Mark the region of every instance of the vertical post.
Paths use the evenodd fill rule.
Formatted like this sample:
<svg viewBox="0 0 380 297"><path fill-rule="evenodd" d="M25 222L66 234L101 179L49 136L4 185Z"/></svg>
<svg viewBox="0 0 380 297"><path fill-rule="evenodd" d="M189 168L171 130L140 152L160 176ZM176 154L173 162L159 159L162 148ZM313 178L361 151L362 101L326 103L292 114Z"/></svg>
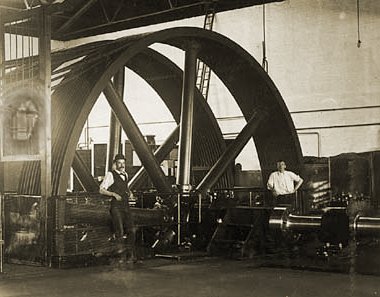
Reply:
<svg viewBox="0 0 380 297"><path fill-rule="evenodd" d="M1 11L0 13L0 108L1 106L1 100L4 92L5 82L5 35L4 24L1 20ZM5 192L4 191L4 163L0 161L0 195ZM1 127L0 129L3 129L2 116L1 112L0 115L0 123ZM0 145L4 145L1 142ZM1 149L0 147L0 151L1 153ZM1 219L1 215L0 213L0 217ZM1 131L0 134L1 136Z"/></svg>
<svg viewBox="0 0 380 297"><path fill-rule="evenodd" d="M2 14L0 11L0 108L2 103L1 103L5 89L5 32L4 23L2 20ZM1 153L3 148L0 147L0 193L4 192L3 191L4 183L4 165L1 161ZM0 109L0 130L1 129L3 129L3 115ZM4 145L3 144L0 138L0 145ZM0 131L0 137L1 139L1 135L3 131Z"/></svg>
<svg viewBox="0 0 380 297"><path fill-rule="evenodd" d="M3 195L0 191L0 273L4 272L3 271L3 247L4 243L3 234Z"/></svg>
<svg viewBox="0 0 380 297"><path fill-rule="evenodd" d="M328 180L329 192L329 196L330 200L332 197L332 193L331 186L332 188L331 181L331 159L332 158L328 157Z"/></svg>
<svg viewBox="0 0 380 297"><path fill-rule="evenodd" d="M181 242L181 193L177 193L177 245L180 246Z"/></svg>
<svg viewBox="0 0 380 297"><path fill-rule="evenodd" d="M183 192L189 192L191 187L190 185L191 169L191 155L192 151L193 129L194 101L194 96L196 81L196 68L197 56L199 48L199 45L193 42L189 42L186 49L185 56L185 61L183 79L183 83L181 107L180 128L179 152L177 183L180 188Z"/></svg>
<svg viewBox="0 0 380 297"><path fill-rule="evenodd" d="M202 223L202 194L200 193L198 193L198 223Z"/></svg>
<svg viewBox="0 0 380 297"><path fill-rule="evenodd" d="M375 153L373 152L372 151L369 155L369 159L370 179L370 191L371 203L374 209L378 209L379 205L378 196L376 192L376 172L374 162L374 157Z"/></svg>
<svg viewBox="0 0 380 297"><path fill-rule="evenodd" d="M301 207L301 202L299 198L300 198L298 191L296 191L294 195L295 195L295 200L294 209L298 215L299 214L302 212Z"/></svg>
<svg viewBox="0 0 380 297"><path fill-rule="evenodd" d="M3 92L4 94L5 76L5 33L4 24L1 20L1 11L0 13L0 97L1 99Z"/></svg>
<svg viewBox="0 0 380 297"><path fill-rule="evenodd" d="M48 264L51 251L50 248L50 238L48 230L49 226L48 221L48 207L49 209L48 201L52 194L51 177L51 17L47 11L46 7L42 6L39 16L39 55L39 77L41 84L43 100L44 124L42 130L41 128L42 135L41 164L41 195L45 205L45 254L45 262Z"/></svg>
<svg viewBox="0 0 380 297"><path fill-rule="evenodd" d="M0 191L0 273L4 272L3 271L3 243L4 245L3 236L3 216L2 205L3 195Z"/></svg>
<svg viewBox="0 0 380 297"><path fill-rule="evenodd" d="M5 169L4 162L1 162L0 160L0 195L3 194L4 194L5 190Z"/></svg>
<svg viewBox="0 0 380 297"><path fill-rule="evenodd" d="M194 98L196 83L196 74L197 58L199 46L196 42L188 42L185 53L185 60L183 76L183 83L181 105L180 127L179 142L178 163L177 180L176 182L180 190L177 199L177 242L179 246L181 242L181 199L182 193L186 193L187 196L191 189L190 181L191 175L191 161L193 133Z"/></svg>
<svg viewBox="0 0 380 297"><path fill-rule="evenodd" d="M111 109L110 122L110 131L108 147L108 154L106 170L110 171L112 168L113 159L116 154L121 153L121 132L122 130L121 125L116 116L114 112ZM114 84L115 89L120 97L121 100L123 100L124 88L125 72L123 67L114 77L113 86Z"/></svg>

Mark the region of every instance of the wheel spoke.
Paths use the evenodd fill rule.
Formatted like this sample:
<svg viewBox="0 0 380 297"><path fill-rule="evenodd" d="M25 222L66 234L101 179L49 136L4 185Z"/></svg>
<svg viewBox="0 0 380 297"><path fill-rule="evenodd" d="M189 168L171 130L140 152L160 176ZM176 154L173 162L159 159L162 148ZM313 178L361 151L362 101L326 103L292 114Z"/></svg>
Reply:
<svg viewBox="0 0 380 297"><path fill-rule="evenodd" d="M264 119L267 117L267 113L262 111L254 111L250 119L245 126L238 135L235 140L231 143L220 157L215 163L210 170L203 179L197 186L197 190L204 191L208 191L217 181L235 158L236 158L247 143L253 136L255 132Z"/></svg>
<svg viewBox="0 0 380 297"><path fill-rule="evenodd" d="M154 156L159 164L160 164L176 145L179 139L179 126L177 126L174 130L159 148L154 152ZM141 167L137 172L131 179L129 183L129 187L132 189L137 186L142 179L146 176L146 172L145 167Z"/></svg>
<svg viewBox="0 0 380 297"><path fill-rule="evenodd" d="M108 152L107 163L107 167L110 171L112 168L113 159L116 154L121 153L121 126L114 112L111 109L110 121L110 125L109 140L107 154ZM123 67L114 77L114 83L115 89L119 95L121 100L123 100L124 89L125 81L125 68Z"/></svg>
<svg viewBox="0 0 380 297"><path fill-rule="evenodd" d="M108 82L103 92L116 116L120 122L122 127L128 138L132 143L139 158L156 188L162 192L171 192L172 190L166 179L165 175L150 149L137 125L128 109L118 94L112 82Z"/></svg>

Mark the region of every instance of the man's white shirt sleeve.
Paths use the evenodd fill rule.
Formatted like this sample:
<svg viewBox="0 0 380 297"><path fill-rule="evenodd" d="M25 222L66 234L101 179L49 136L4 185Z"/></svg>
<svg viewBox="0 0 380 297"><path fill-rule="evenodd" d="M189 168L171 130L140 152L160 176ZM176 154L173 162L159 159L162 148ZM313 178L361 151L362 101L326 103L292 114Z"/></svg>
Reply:
<svg viewBox="0 0 380 297"><path fill-rule="evenodd" d="M112 172L107 172L101 184L100 183L100 188L102 188L106 190L108 190L108 189L114 182L114 180Z"/></svg>
<svg viewBox="0 0 380 297"><path fill-rule="evenodd" d="M298 182L301 180L300 176L290 171L288 171L288 172L290 176L293 180L293 181Z"/></svg>
<svg viewBox="0 0 380 297"><path fill-rule="evenodd" d="M272 190L274 187L274 175L275 174L271 173L268 179L267 185L267 189L270 190Z"/></svg>

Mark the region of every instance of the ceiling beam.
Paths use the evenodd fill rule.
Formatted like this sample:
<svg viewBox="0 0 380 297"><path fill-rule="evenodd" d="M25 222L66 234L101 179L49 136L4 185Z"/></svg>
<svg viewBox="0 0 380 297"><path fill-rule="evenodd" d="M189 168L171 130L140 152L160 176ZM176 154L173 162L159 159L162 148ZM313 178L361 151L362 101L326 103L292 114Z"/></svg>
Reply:
<svg viewBox="0 0 380 297"><path fill-rule="evenodd" d="M69 19L59 28L55 31L55 34L59 34L71 27L77 20L97 2L97 0L89 0Z"/></svg>
<svg viewBox="0 0 380 297"><path fill-rule="evenodd" d="M209 3L209 1L201 1L187 5L185 5L155 12L136 16L120 20L107 23L98 25L85 28L65 34L63 34L63 37L67 37L70 38L73 36L77 36L77 35L89 33L94 30L98 30L110 28L113 26L118 25L122 25L127 23L133 21L139 20L145 18L158 16L162 15L166 13L170 13L198 6L205 5Z"/></svg>

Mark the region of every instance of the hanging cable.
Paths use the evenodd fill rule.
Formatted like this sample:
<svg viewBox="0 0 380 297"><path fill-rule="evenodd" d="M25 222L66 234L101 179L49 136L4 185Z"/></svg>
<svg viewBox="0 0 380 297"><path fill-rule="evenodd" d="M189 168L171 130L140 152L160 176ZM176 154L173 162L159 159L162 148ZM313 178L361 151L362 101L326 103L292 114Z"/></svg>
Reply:
<svg viewBox="0 0 380 297"><path fill-rule="evenodd" d="M30 34L31 46L31 66L32 64L31 72L32 76L31 77L31 88L34 89L34 60L33 62L34 54L34 42L35 42L34 38L32 34ZM39 26L38 28L35 20L36 20L34 13L33 15L32 13L31 18L31 24L30 28L37 28L37 31L35 32L39 32ZM33 31L29 32L32 33L32 32ZM38 66L39 68L39 65Z"/></svg>
<svg viewBox="0 0 380 297"><path fill-rule="evenodd" d="M359 49L361 45L360 34L360 0L357 0L357 35L358 39L357 42L357 46Z"/></svg>
<svg viewBox="0 0 380 297"><path fill-rule="evenodd" d="M262 45L263 53L262 62L262 66L267 73L268 71L268 63L266 55L266 17L265 4L263 1L263 38Z"/></svg>
<svg viewBox="0 0 380 297"><path fill-rule="evenodd" d="M28 75L29 81L28 86L31 86L32 76L33 68L32 70L33 65L32 62L31 45L31 26L30 24L27 28L27 34L28 52L28 65L27 69L28 71ZM32 18L31 17L29 21L30 23L32 22Z"/></svg>

